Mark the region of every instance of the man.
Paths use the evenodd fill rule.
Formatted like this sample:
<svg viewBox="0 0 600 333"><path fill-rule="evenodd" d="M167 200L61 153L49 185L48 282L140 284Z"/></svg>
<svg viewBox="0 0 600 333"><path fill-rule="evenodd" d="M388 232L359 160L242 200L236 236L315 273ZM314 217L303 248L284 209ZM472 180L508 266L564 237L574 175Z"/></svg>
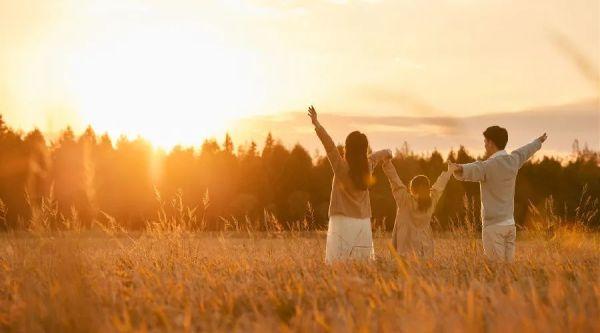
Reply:
<svg viewBox="0 0 600 333"><path fill-rule="evenodd" d="M487 160L465 164L455 164L454 175L458 180L476 182L480 183L482 209L482 237L484 252L487 258L496 261L512 262L514 258L515 248L516 230L514 216L514 197L517 172L530 157L541 148L542 144L547 138L546 132L534 141L508 154L505 149L508 139L507 129L497 126L491 126L483 132Z"/></svg>

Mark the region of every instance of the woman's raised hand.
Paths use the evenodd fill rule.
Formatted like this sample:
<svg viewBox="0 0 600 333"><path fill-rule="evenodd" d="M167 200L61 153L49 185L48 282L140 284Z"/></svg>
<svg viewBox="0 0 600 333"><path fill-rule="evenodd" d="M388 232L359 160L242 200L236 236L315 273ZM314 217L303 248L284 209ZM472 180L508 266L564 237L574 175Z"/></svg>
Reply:
<svg viewBox="0 0 600 333"><path fill-rule="evenodd" d="M319 124L317 117L317 113L313 106L311 105L308 109L308 114L310 118L312 123L314 126L318 126Z"/></svg>

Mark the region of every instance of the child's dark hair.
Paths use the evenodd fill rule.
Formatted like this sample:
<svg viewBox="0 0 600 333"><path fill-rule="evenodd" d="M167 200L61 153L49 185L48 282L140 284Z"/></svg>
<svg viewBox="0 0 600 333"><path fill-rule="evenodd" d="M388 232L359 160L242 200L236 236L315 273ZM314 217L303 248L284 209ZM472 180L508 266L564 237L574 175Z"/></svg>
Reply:
<svg viewBox="0 0 600 333"><path fill-rule="evenodd" d="M424 175L418 175L413 178L410 183L410 191L417 201L419 211L425 211L429 209L432 204L432 200L430 192L430 181L428 177Z"/></svg>
<svg viewBox="0 0 600 333"><path fill-rule="evenodd" d="M508 140L508 133L506 129L499 126L491 126L486 129L483 133L484 137L494 143L498 149L502 150L506 147Z"/></svg>

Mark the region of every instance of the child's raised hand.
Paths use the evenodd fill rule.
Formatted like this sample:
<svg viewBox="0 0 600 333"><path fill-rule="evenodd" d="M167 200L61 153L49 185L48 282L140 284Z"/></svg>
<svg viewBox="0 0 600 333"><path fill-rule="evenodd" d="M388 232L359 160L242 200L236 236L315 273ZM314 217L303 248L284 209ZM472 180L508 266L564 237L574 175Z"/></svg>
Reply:
<svg viewBox="0 0 600 333"><path fill-rule="evenodd" d="M384 161L389 161L393 159L393 153L391 149L386 149L385 152L386 153L384 157Z"/></svg>

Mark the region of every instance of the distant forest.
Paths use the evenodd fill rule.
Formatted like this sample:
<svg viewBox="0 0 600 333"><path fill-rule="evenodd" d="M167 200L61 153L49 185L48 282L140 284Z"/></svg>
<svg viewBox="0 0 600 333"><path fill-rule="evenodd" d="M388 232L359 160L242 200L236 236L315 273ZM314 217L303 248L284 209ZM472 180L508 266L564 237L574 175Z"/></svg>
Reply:
<svg viewBox="0 0 600 333"><path fill-rule="evenodd" d="M168 152L156 153L150 144L142 139L130 140L123 137L114 142L106 135L97 135L91 127L79 136L67 128L55 142L48 142L39 130L24 133L9 128L0 116L0 229L24 229L45 210L56 216L76 218L84 227L92 225L95 220L113 217L116 222L128 230L137 230L167 214L186 213L190 229L221 230L235 226L252 224L255 231L267 228L266 219L277 219L285 229L294 223L306 223L312 228L324 228L327 224L327 210L333 173L325 156L312 157L300 144L289 149L269 134L260 146L254 142L236 147L228 134L221 143L211 139L205 141L200 148L176 147ZM578 148L575 143L573 156L567 158L543 157L543 150L521 169L517 181L515 214L518 225L526 228L536 224L576 223L595 228L600 227L600 219L597 213L600 190L600 156L598 152ZM433 228L445 230L458 223L468 223L475 227L479 224L479 189L477 183L462 183L452 179L438 206ZM444 168L446 161L464 163L477 160L463 147L445 157L436 151L426 155L413 153L405 143L396 153L393 162L403 180L407 182L417 174L426 174L433 182ZM379 166L374 173L376 181L371 190L372 207L375 227L391 229L394 220L395 206L386 177Z"/></svg>

